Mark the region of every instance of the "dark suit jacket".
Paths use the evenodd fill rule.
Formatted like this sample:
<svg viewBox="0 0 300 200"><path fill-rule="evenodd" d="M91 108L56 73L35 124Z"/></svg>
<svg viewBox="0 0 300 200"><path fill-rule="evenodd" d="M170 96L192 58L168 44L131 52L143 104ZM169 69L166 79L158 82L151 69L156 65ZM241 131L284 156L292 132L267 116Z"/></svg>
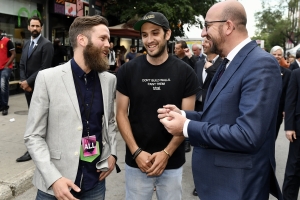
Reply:
<svg viewBox="0 0 300 200"><path fill-rule="evenodd" d="M183 61L189 65L193 68L194 68L194 66L197 61L195 56L193 54L191 58L189 58L186 56L181 59ZM175 54L175 58L176 56L179 60L181 58L178 58Z"/></svg>
<svg viewBox="0 0 300 200"><path fill-rule="evenodd" d="M279 112L283 112L284 110L285 101L286 97L286 93L288 86L291 75L291 70L288 69L284 67L280 66L281 71L282 83L282 91L280 99L279 108Z"/></svg>
<svg viewBox="0 0 300 200"><path fill-rule="evenodd" d="M207 76L204 83L203 84L202 74L205 63L205 60L201 60L197 62L196 63L194 69L197 75L199 81L200 89L196 96L196 102L202 95L202 102L204 102L206 97L207 91L214 75L220 65L222 61L222 58L220 57L217 59L212 66L207 69L206 70Z"/></svg>
<svg viewBox="0 0 300 200"><path fill-rule="evenodd" d="M28 52L30 43L30 39L24 44L20 61L20 77L21 81L26 80L31 88L33 88L37 74L39 71L51 67L54 50L51 42L42 36L41 36L37 42L37 43L33 49L28 59Z"/></svg>
<svg viewBox="0 0 300 200"><path fill-rule="evenodd" d="M286 95L285 106L285 130L295 130L298 137L300 134L300 68L293 70L291 76Z"/></svg>
<svg viewBox="0 0 300 200"><path fill-rule="evenodd" d="M205 60L206 57L203 53L201 57L200 56L198 60L197 56L196 58L197 61Z"/></svg>
<svg viewBox="0 0 300 200"><path fill-rule="evenodd" d="M291 63L289 67L290 70L294 70L299 68L299 66L297 62L295 61Z"/></svg>
<svg viewBox="0 0 300 200"><path fill-rule="evenodd" d="M278 61L270 54L259 48L255 41L251 41L242 48L232 60L213 90L211 86L209 87L203 112L186 111L186 117L191 120L188 124L187 129L191 145L194 146L192 161L193 176L197 192L201 200L260 200L269 199L269 192L282 199L282 195L275 174L275 138L276 132L275 128L276 122L278 105L281 92L281 79ZM212 81L213 82L217 79L215 75Z"/></svg>

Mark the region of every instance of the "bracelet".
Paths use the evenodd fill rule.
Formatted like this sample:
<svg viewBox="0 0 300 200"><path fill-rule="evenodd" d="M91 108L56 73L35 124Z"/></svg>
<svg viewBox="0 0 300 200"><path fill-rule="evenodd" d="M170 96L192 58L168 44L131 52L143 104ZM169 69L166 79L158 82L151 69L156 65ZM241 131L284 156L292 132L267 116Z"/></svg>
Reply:
<svg viewBox="0 0 300 200"><path fill-rule="evenodd" d="M169 158L171 157L169 153L164 149L163 151L167 154Z"/></svg>
<svg viewBox="0 0 300 200"><path fill-rule="evenodd" d="M135 160L138 155L143 151L141 150L143 149L139 148L134 152L133 156L133 160Z"/></svg>

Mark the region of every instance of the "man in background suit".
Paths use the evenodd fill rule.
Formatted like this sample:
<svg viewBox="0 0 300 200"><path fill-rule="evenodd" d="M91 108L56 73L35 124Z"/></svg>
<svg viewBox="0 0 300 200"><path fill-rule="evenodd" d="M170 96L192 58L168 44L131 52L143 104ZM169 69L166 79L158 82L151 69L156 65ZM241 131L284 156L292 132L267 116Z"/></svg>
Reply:
<svg viewBox="0 0 300 200"><path fill-rule="evenodd" d="M196 61L204 60L206 57L202 52L202 46L199 44L193 44L192 46L192 50L194 55L196 59Z"/></svg>
<svg viewBox="0 0 300 200"><path fill-rule="evenodd" d="M185 41L181 40L182 41L176 41L175 48L174 47L174 52L175 56L183 61L189 65L193 68L194 68L194 66L197 61L196 56L192 54Z"/></svg>
<svg viewBox="0 0 300 200"><path fill-rule="evenodd" d="M298 69L300 65L300 50L299 48L296 52L296 58L294 62L290 64L289 69L292 70Z"/></svg>
<svg viewBox="0 0 300 200"><path fill-rule="evenodd" d="M20 61L20 83L19 81L20 87L24 90L27 103L29 108L34 88L35 80L38 72L43 69L50 68L51 66L54 50L52 43L41 35L42 28L44 23L36 15L28 19L28 29L31 33L31 38L27 41L23 47L22 54ZM27 161L32 159L27 151L26 153L15 161L22 162Z"/></svg>
<svg viewBox="0 0 300 200"><path fill-rule="evenodd" d="M198 92L196 96L195 111L202 111L208 89L212 79L215 73L220 65L222 61L221 57L215 53L215 48L209 40L205 38L203 42L203 46L204 52L207 56L204 60L201 60L195 63L195 71L197 75L199 82L201 90Z"/></svg>
<svg viewBox="0 0 300 200"><path fill-rule="evenodd" d="M105 71L109 68L107 56L109 52L109 32L107 20L99 15L91 16L77 17L71 25L69 32L70 41L74 50L74 58L62 65L41 71L38 74L29 112L24 140L30 154L36 166L33 181L38 190L36 200L51 199L78 199L87 200L94 199L105 200L105 179L115 167L116 159L116 136L117 130L114 118L114 102L116 83L115 76Z"/></svg>
<svg viewBox="0 0 300 200"><path fill-rule="evenodd" d="M282 66L280 66L281 75L282 81L282 92L280 98L278 112L276 126L276 140L284 117L284 113L285 109L284 108L286 97L286 93L290 78L291 74L291 70L288 69ZM270 50L270 54L271 54L275 57L279 64L280 64L280 60L283 58L284 52L283 48L279 46L275 46Z"/></svg>
<svg viewBox="0 0 300 200"><path fill-rule="evenodd" d="M197 93L196 98L195 107L195 111L199 111L197 112L203 111L203 106L205 102L207 91L211 82L212 79L215 73L222 62L222 58L214 52L215 52L215 48L210 41L205 38L202 45L203 47L204 53L208 56L201 60L197 62L196 61L195 67L194 69L197 75L199 82L201 90ZM193 194L194 196L198 196L196 189L194 189Z"/></svg>
<svg viewBox="0 0 300 200"><path fill-rule="evenodd" d="M290 141L288 157L286 165L285 175L284 179L283 188L282 188L284 200L297 200L299 191L300 183L300 162L299 158L300 154L300 119L299 115L300 111L300 69L295 69L292 73L290 81L288 87L286 96L285 109L285 124L286 138Z"/></svg>
<svg viewBox="0 0 300 200"><path fill-rule="evenodd" d="M269 193L282 200L282 195L275 174L275 151L276 118L281 89L281 77L278 63L274 57L260 48L255 41L250 40L246 27L247 20L245 10L240 2L232 0L214 4L208 11L205 18L205 26L202 30L201 36L207 38L216 47L217 53L224 58L209 87L203 112L189 111L181 111L173 105L166 105L158 110L160 121L171 134L179 136L183 134L190 139L193 149L192 163L193 177L198 195L201 200L258 200L269 199Z"/></svg>

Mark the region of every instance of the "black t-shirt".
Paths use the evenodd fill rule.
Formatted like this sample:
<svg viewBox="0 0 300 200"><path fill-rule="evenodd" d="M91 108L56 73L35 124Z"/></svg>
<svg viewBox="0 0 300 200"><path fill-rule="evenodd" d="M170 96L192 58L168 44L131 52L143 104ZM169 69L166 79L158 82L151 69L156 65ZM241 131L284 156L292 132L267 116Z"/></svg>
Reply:
<svg viewBox="0 0 300 200"><path fill-rule="evenodd" d="M130 101L129 114L129 119L133 134L137 145L145 151L151 154L155 152L161 151L166 148L173 136L169 134L159 120L157 110L167 104L173 104L181 109L182 99L190 96L196 94L199 89L199 84L194 70L184 62L172 56L170 56L164 63L158 66L151 65L146 59L146 55L142 55L123 65L119 70L117 76L117 90L121 93L129 97ZM184 144L182 143L177 149L171 157L168 162L166 169L175 169L181 167L185 162L185 157ZM138 167L136 163L132 158L132 154L126 145L126 164L132 167Z"/></svg>

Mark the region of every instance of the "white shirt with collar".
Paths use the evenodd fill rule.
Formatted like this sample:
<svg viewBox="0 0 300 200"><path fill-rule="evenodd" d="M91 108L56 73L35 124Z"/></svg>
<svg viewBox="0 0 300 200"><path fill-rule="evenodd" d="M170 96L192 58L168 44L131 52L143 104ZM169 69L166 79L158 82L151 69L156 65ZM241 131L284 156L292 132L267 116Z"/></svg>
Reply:
<svg viewBox="0 0 300 200"><path fill-rule="evenodd" d="M247 38L240 43L233 49L230 51L226 58L229 60L229 61L226 66L226 70L227 68L231 62L241 49L245 46L250 42L251 42L251 39L249 38ZM188 135L187 128L190 121L188 118L184 123L183 132L184 136L187 137L188 137ZM186 113L182 110L181 109L181 114L185 117L186 117Z"/></svg>
<svg viewBox="0 0 300 200"><path fill-rule="evenodd" d="M31 39L30 44L28 48L29 50L31 43L32 45L32 40L34 42L34 49L37 45L37 43L41 36L41 33L39 36L33 39L32 38L31 36Z"/></svg>

